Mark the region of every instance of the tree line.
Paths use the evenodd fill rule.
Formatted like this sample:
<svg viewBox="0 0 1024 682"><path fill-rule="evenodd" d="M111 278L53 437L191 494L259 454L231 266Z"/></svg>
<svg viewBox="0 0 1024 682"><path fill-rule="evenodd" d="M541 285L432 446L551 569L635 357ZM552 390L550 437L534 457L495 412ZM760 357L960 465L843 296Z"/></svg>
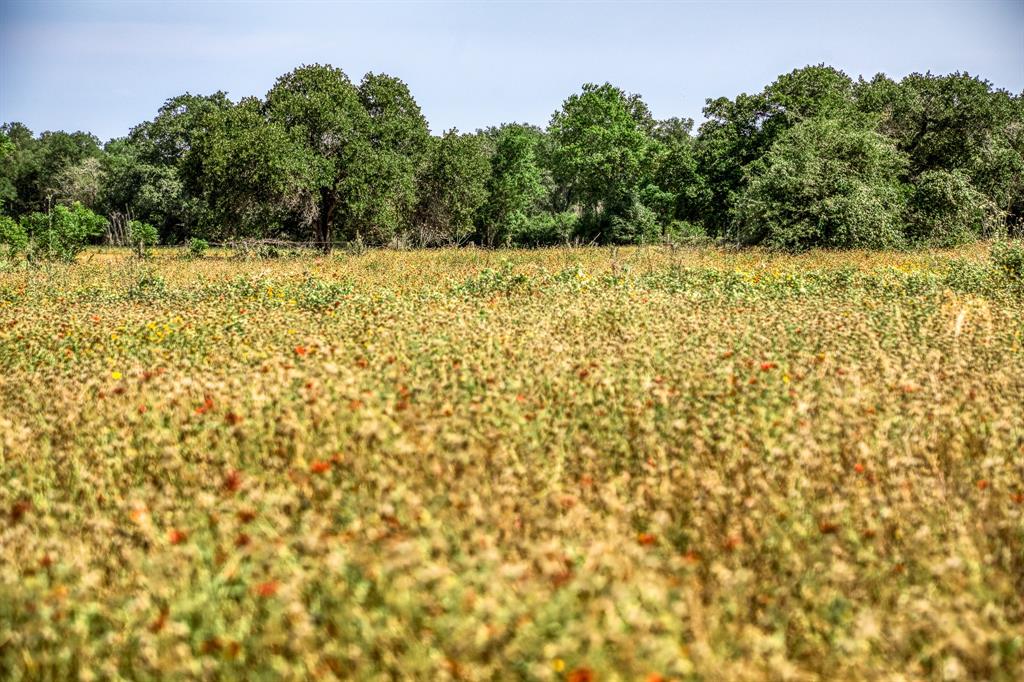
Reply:
<svg viewBox="0 0 1024 682"><path fill-rule="evenodd" d="M536 246L566 243L642 243L704 239L787 248L828 247L896 248L915 244L948 245L1021 232L1024 207L1024 94L1014 95L970 74L913 74L897 81L880 73L868 81L821 64L785 73L758 93L707 100L700 128L687 118L655 119L641 97L608 84L586 84L553 114L546 129L514 122L465 134L453 129L435 137L404 81L370 72L356 85L339 68L311 64L281 76L265 97L231 101L224 92L173 97L152 118L106 144L86 132L45 132L37 136L20 122L0 126L0 205L6 217L0 227L0 241L53 239L54 221L86 221L93 236L104 222L109 234L145 232L162 243L271 237L311 242L325 249L341 243L426 246L467 244Z"/></svg>

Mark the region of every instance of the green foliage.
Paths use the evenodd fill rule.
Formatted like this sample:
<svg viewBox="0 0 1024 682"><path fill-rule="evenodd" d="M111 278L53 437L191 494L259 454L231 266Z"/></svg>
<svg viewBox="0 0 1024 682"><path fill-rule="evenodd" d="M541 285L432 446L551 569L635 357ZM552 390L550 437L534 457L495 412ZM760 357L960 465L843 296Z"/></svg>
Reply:
<svg viewBox="0 0 1024 682"><path fill-rule="evenodd" d="M569 243L575 234L578 222L578 216L570 211L555 213L540 213L530 216L517 212L508 217L508 230L505 244L509 245L533 247L563 245Z"/></svg>
<svg viewBox="0 0 1024 682"><path fill-rule="evenodd" d="M481 138L476 135L461 135L454 129L448 131L434 144L420 182L420 199L417 211L418 241L420 245L458 245L474 232L474 220L487 198L486 184L490 174L490 167Z"/></svg>
<svg viewBox="0 0 1024 682"><path fill-rule="evenodd" d="M912 74L898 81L881 74L857 81L824 63L792 70L755 93L706 100L705 120L695 135L691 119L655 120L641 98L609 84L588 84L565 100L546 129L507 123L468 135L431 136L422 112L403 80L369 72L356 86L342 70L314 63L281 76L265 97L232 102L223 91L204 96L187 93L167 100L154 117L101 149L95 137L83 132L48 131L37 136L19 122L0 125L0 211L15 218L77 202L110 218L118 239L130 218L154 225L163 244L183 243L192 238L305 240L327 250L337 243L377 246L458 244L531 245L576 241L616 243L703 238L789 246L898 246L905 243L950 244L1024 231L1024 105L1022 99L970 74Z"/></svg>
<svg viewBox="0 0 1024 682"><path fill-rule="evenodd" d="M198 238L191 238L188 243L187 248L188 256L193 259L199 259L204 258L209 249L209 244L206 240Z"/></svg>
<svg viewBox="0 0 1024 682"><path fill-rule="evenodd" d="M15 218L33 211L45 211L64 190L65 180L61 178L68 170L100 155L98 140L90 134L83 132L45 131L37 139L27 127L19 123L11 123L0 126L0 134L3 140L0 156L0 198L3 202L2 210Z"/></svg>
<svg viewBox="0 0 1024 682"><path fill-rule="evenodd" d="M305 221L313 227L312 237L325 251L333 247L336 227L344 225L346 216L359 213L361 192L366 189L366 178L353 170L363 167L371 155L371 146L367 134L371 125L370 117L360 97L360 93L342 70L323 65L302 66L279 78L267 96L266 105L270 120L284 129L309 167L308 189L313 210L305 212Z"/></svg>
<svg viewBox="0 0 1024 682"><path fill-rule="evenodd" d="M70 262L84 249L89 239L102 234L107 220L76 202L71 207L57 206L47 214L35 212L23 217L21 223L29 238L28 250L31 258L42 260L56 260Z"/></svg>
<svg viewBox="0 0 1024 682"><path fill-rule="evenodd" d="M368 116L368 153L359 166L349 170L359 175L360 187L351 205L351 217L344 229L349 239L360 237L376 244L382 244L411 231L416 201L416 173L423 163L430 147L430 135L426 120L403 80L382 74L368 73L358 88L359 99Z"/></svg>
<svg viewBox="0 0 1024 682"><path fill-rule="evenodd" d="M309 158L302 147L294 144L281 124L266 118L260 100L247 98L235 105L208 110L200 119L202 127L186 157L186 165L201 165L202 170L193 181L194 190L201 195L208 208L203 221L206 227L203 234L224 239L246 237L261 238L271 236L287 218L296 198L302 197L309 184Z"/></svg>
<svg viewBox="0 0 1024 682"><path fill-rule="evenodd" d="M693 193L700 198L700 217L714 236L729 236L737 201L745 191L750 178L749 165L763 159L775 142L791 128L806 120L823 116L845 121L853 117L852 82L843 72L824 65L803 67L780 77L760 93L753 95L741 94L733 100L726 98L709 99L703 113L708 119L701 127L695 151L698 172L707 184L704 188L696 186Z"/></svg>
<svg viewBox="0 0 1024 682"><path fill-rule="evenodd" d="M911 239L936 246L952 246L995 235L1003 225L1003 217L993 201L973 187L967 174L962 171L928 170L917 177L908 198L906 220L908 232Z"/></svg>
<svg viewBox="0 0 1024 682"><path fill-rule="evenodd" d="M490 176L487 181L487 202L482 209L482 230L483 242L488 246L516 241L516 235L534 231L525 224L533 221L542 199L546 194L541 169L537 159L537 133L526 126L513 124L502 127L496 131L495 151L491 159Z"/></svg>
<svg viewBox="0 0 1024 682"><path fill-rule="evenodd" d="M552 117L548 130L554 145L552 168L556 180L564 185L571 200L579 203L586 212L600 212L612 206L628 205L628 195L642 185L654 143L649 133L654 127L646 107L638 97L630 95L608 83L601 85L585 84L582 93L570 96Z"/></svg>
<svg viewBox="0 0 1024 682"><path fill-rule="evenodd" d="M672 244L696 244L707 241L708 237L705 229L702 224L681 220L675 220L665 227L664 234L666 241Z"/></svg>
<svg viewBox="0 0 1024 682"><path fill-rule="evenodd" d="M28 245L28 237L26 231L18 222L7 216L0 215L0 245L3 249L7 258L12 259L18 254L24 252Z"/></svg>
<svg viewBox="0 0 1024 682"><path fill-rule="evenodd" d="M478 296L488 296L496 294L508 295L528 291L531 285L530 278L525 274L516 272L512 262L504 260L498 269L485 269L478 274L468 279L462 284L455 288L455 292Z"/></svg>
<svg viewBox="0 0 1024 682"><path fill-rule="evenodd" d="M147 223L133 220L128 223L130 243L135 252L136 256L140 258L148 258L151 254L151 248L158 243L158 233L155 227Z"/></svg>
<svg viewBox="0 0 1024 682"><path fill-rule="evenodd" d="M657 214L651 209L644 205L636 193L631 198L628 205L620 214L612 216L609 225L608 242L619 244L649 244L657 242L662 237Z"/></svg>
<svg viewBox="0 0 1024 682"><path fill-rule="evenodd" d="M903 204L898 175L904 165L903 157L884 137L870 130L849 127L835 119L810 119L795 126L780 137L764 157L748 169L747 187L737 201L734 228L737 241L748 244L760 244L788 248L805 248L813 246L887 248L898 247L904 244L901 222Z"/></svg>
<svg viewBox="0 0 1024 682"><path fill-rule="evenodd" d="M1024 287L1024 243L1016 242L996 242L992 247L990 259L998 271L1009 281L1020 287Z"/></svg>

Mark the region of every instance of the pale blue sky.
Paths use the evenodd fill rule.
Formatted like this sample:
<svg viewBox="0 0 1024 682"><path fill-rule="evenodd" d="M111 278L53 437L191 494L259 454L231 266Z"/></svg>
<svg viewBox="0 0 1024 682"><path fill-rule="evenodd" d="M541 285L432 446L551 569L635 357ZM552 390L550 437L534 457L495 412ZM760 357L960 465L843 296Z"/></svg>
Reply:
<svg viewBox="0 0 1024 682"><path fill-rule="evenodd" d="M966 2L561 2L338 3L318 2L63 2L0 0L0 121L20 120L37 132L48 129L85 129L104 139L123 135L136 123L152 117L163 100L186 91L204 94L223 88L233 98L265 94L277 76L303 63L326 62L342 68L357 83L366 71L386 72L406 80L435 132L454 126L464 131L512 120L544 125L565 98L586 82L610 82L643 96L657 117L699 116L705 98L759 90L779 74L810 63L828 62L855 77L883 71L897 78L914 71L948 72L967 69L1014 93L1024 91L1024 0L973 0Z"/></svg>

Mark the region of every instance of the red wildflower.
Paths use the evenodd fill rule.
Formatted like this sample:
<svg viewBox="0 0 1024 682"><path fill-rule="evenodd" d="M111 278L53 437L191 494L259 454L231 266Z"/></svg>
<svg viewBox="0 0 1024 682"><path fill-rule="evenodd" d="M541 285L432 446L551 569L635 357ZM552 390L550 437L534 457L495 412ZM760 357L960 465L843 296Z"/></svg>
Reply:
<svg viewBox="0 0 1024 682"><path fill-rule="evenodd" d="M651 533L644 532L638 534L637 539L640 544L644 546L649 546L655 544L657 539L655 535Z"/></svg>
<svg viewBox="0 0 1024 682"><path fill-rule="evenodd" d="M864 473L865 469L864 465L863 464L858 462L854 464L854 469L856 473L860 474Z"/></svg>
<svg viewBox="0 0 1024 682"><path fill-rule="evenodd" d="M261 583L255 587L255 591L258 596L266 598L274 596L278 591L280 586L277 581L272 580Z"/></svg>
<svg viewBox="0 0 1024 682"><path fill-rule="evenodd" d="M777 367L777 363L773 362L764 362L760 364L761 371L768 371Z"/></svg>
<svg viewBox="0 0 1024 682"><path fill-rule="evenodd" d="M308 351L307 348L301 345L294 346L294 353L299 356L303 356L307 354Z"/></svg>
<svg viewBox="0 0 1024 682"><path fill-rule="evenodd" d="M240 488L242 484L242 475L236 470L229 470L225 476L223 483L223 489L228 492L237 492Z"/></svg>
<svg viewBox="0 0 1024 682"><path fill-rule="evenodd" d="M567 682L593 682L595 679L595 675L591 669L584 667L573 669L567 676Z"/></svg>
<svg viewBox="0 0 1024 682"><path fill-rule="evenodd" d="M203 405L197 407L195 411L197 415L202 415L208 412L214 408L214 401L210 395L205 396Z"/></svg>
<svg viewBox="0 0 1024 682"><path fill-rule="evenodd" d="M310 466L310 472L317 474L322 474L330 470L332 464L328 461L318 459L313 461Z"/></svg>
<svg viewBox="0 0 1024 682"><path fill-rule="evenodd" d="M183 531L176 529L171 529L168 533L168 539L171 544L176 545L180 544L187 540L187 534Z"/></svg>
<svg viewBox="0 0 1024 682"><path fill-rule="evenodd" d="M982 491L988 488L989 483L986 479L982 479L977 481L976 485L979 491Z"/></svg>
<svg viewBox="0 0 1024 682"><path fill-rule="evenodd" d="M32 502L28 500L23 499L16 502L11 506L10 515L12 522L19 522L32 508Z"/></svg>

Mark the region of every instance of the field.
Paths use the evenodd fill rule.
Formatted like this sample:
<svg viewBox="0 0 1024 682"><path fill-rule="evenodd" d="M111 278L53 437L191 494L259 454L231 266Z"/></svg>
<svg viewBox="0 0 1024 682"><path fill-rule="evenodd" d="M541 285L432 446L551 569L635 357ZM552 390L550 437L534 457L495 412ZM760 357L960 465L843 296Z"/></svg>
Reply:
<svg viewBox="0 0 1024 682"><path fill-rule="evenodd" d="M1024 671L1024 290L978 246L956 251L804 253L653 248L375 252L243 261L220 254L194 261L169 248L142 262L120 251L89 251L76 264L0 270L0 677L7 679L242 679L357 678L598 680L1023 679Z"/></svg>

